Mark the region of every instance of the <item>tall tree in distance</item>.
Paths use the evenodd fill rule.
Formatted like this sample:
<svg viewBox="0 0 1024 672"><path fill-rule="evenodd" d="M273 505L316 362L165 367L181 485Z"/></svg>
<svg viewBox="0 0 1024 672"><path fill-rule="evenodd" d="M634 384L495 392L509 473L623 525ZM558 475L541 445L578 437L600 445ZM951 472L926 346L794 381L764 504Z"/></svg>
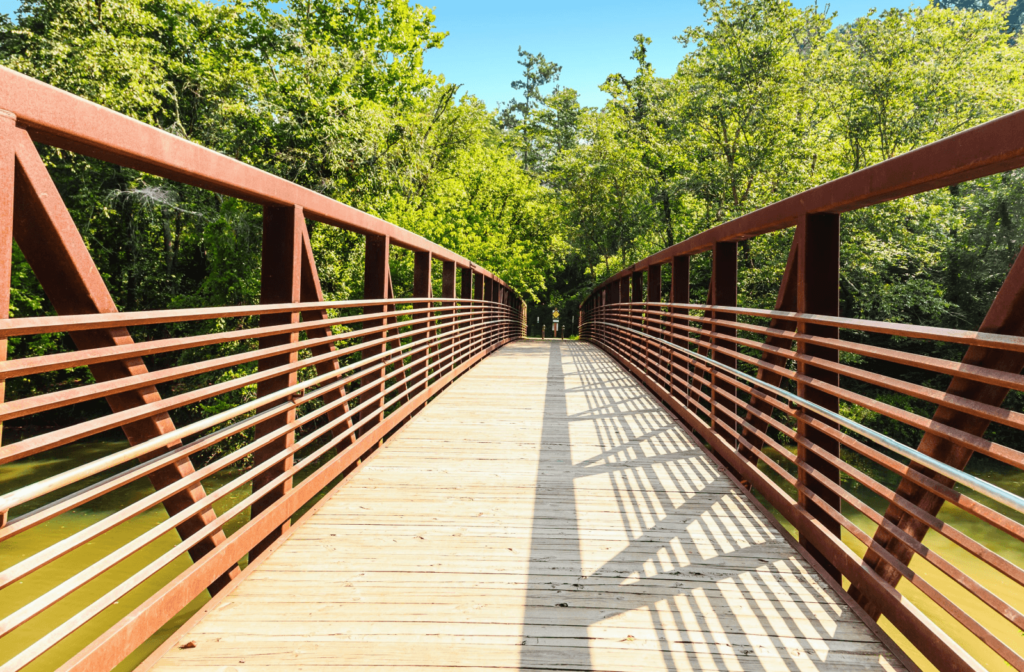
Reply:
<svg viewBox="0 0 1024 672"><path fill-rule="evenodd" d="M633 37L635 47L630 57L637 65L634 77L628 78L621 74L610 75L601 89L610 95L609 112L617 108L624 116L625 142L635 145L640 151L642 164L651 179L650 192L652 204L660 214L665 246L675 244L673 221L674 200L678 194L677 180L679 165L677 155L669 141L669 135L672 124L667 98L669 92L668 81L655 77L655 70L647 57L647 49L652 40L641 33Z"/></svg>
<svg viewBox="0 0 1024 672"><path fill-rule="evenodd" d="M512 88L522 92L523 100L512 99L500 113L500 120L504 128L515 131L520 139L519 151L525 171L536 171L546 149L547 133L541 118L540 111L544 108L546 97L541 88L558 80L561 72L561 66L546 59L542 53L534 54L518 47L519 64L523 67L523 78L512 82Z"/></svg>

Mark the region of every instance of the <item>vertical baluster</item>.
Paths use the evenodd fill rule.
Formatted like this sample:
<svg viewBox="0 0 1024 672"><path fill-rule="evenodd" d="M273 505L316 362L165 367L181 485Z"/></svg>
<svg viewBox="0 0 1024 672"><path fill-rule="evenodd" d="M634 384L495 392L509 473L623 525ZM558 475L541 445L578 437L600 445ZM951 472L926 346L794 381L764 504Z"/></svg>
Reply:
<svg viewBox="0 0 1024 672"><path fill-rule="evenodd" d="M671 276L671 293L670 302L674 304L689 303L690 273L690 257L686 255L673 256ZM678 337L677 317L689 315L689 309L672 308L672 342L679 346L686 347L686 342ZM690 395L687 390L680 388L680 392L684 398L684 402L689 408L690 404ZM684 370L690 370L685 360L682 364ZM691 387L693 383L692 378L684 379ZM683 324L688 325L684 318ZM685 330L681 333L686 334Z"/></svg>
<svg viewBox="0 0 1024 672"><path fill-rule="evenodd" d="M484 276L479 273L474 273L473 282L473 299L477 301L484 301ZM475 312L474 328L485 321L484 304L480 303L474 303L472 307ZM483 341L483 332L482 329L472 333L472 340L473 346L467 356L474 354L480 348Z"/></svg>
<svg viewBox="0 0 1024 672"><path fill-rule="evenodd" d="M414 319L430 318L431 314L432 282L432 253L417 251L414 257L414 269L413 298L427 300L414 303L412 309L425 312L415 314ZM429 374L430 364L430 346L422 353L413 355L415 362L410 368L409 384L410 394L414 395L421 390L417 388L421 383L425 383ZM424 341L430 338L434 333L430 330L413 337L414 342ZM430 327L432 323L428 321L412 329L417 331Z"/></svg>
<svg viewBox="0 0 1024 672"><path fill-rule="evenodd" d="M798 271L797 312L833 316L839 316L839 215L828 213L805 215L798 223L796 235L798 239ZM809 427L802 419L798 424L798 437L814 443L833 455L839 455L839 443L819 430ZM810 451L801 442L798 446L798 457L833 482L839 482L839 469ZM802 382L797 383L797 394L833 412L839 412L839 402L837 397L814 388ZM840 510L841 498L800 468L797 479L836 510ZM840 524L800 492L799 502L824 526L839 538L841 531ZM812 343L798 342L797 353L838 363L838 351ZM799 374L838 386L839 374L798 361L797 368ZM819 337L835 339L839 338L839 329L835 327L799 322L798 333ZM801 542L834 578L841 579L840 572L802 536Z"/></svg>
<svg viewBox="0 0 1024 672"><path fill-rule="evenodd" d="M627 275L620 280L620 300L624 305L618 323L628 327L632 327L632 308L631 303L632 297L630 289L631 276ZM627 332L617 331L612 335L618 343L626 345L624 355L627 359L631 359L632 349L631 345L633 337Z"/></svg>
<svg viewBox="0 0 1024 672"><path fill-rule="evenodd" d="M462 348L468 341L464 331L468 326L468 318L466 317L472 310L472 304L467 302L472 299L473 277L472 269L469 267L461 269L461 278L460 297L465 301L460 303L460 308L458 313L462 321L458 328L462 330L462 335L457 338L457 345L456 350Z"/></svg>
<svg viewBox="0 0 1024 672"><path fill-rule="evenodd" d="M647 277L647 304L645 312L648 328L648 335L661 338L659 332L661 325L655 322L661 318L661 308L650 304L661 303L662 265L652 265L648 268ZM656 361L651 362L653 376L656 380L660 379L663 385L668 386L665 376L664 365L662 361L663 347L659 344L655 344L652 348Z"/></svg>
<svg viewBox="0 0 1024 672"><path fill-rule="evenodd" d="M632 288L630 318L630 328L645 331L644 317L645 307L643 303L644 275L643 271L634 271L631 278ZM630 337L634 344L630 354L641 370L649 370L649 363L647 357L647 338L634 336Z"/></svg>
<svg viewBox="0 0 1024 672"><path fill-rule="evenodd" d="M617 305L619 302L619 293L620 287L618 282L611 282L608 286L606 293L607 298L606 305L596 312L602 322L609 322L613 311L617 309ZM607 344L609 339L610 331L606 325L599 327L595 327L595 338Z"/></svg>
<svg viewBox="0 0 1024 672"><path fill-rule="evenodd" d="M457 268L454 261L444 261L442 265L442 300L441 304L443 319L439 322L445 325L442 330L445 340L440 341L435 349L441 349L452 345L451 334L456 316L455 305ZM454 357L450 359L451 365L445 368L451 370L454 366Z"/></svg>
<svg viewBox="0 0 1024 672"><path fill-rule="evenodd" d="M735 306L737 301L737 246L735 242L719 242L714 244L712 274L712 304L718 306ZM716 373L712 373L713 425L717 430L719 425L734 427L736 423L728 416L727 411L735 411L735 403L723 398L722 392L736 395L736 389L734 385L721 382L723 378ZM717 323L712 326L711 343L715 350L714 359L729 367L736 367L736 358L727 351L736 349L735 343L719 338L721 336L735 336L736 332L735 328L721 326ZM712 311L712 318L717 321L733 321L736 314L719 311ZM735 440L725 429L718 432L728 444L735 445Z"/></svg>
<svg viewBox="0 0 1024 672"><path fill-rule="evenodd" d="M484 322L487 323L494 321L494 309L493 305L495 288L495 284L492 277L485 277L484 282L484 298L486 302L485 307ZM484 328L482 335L483 339L482 347L485 349L493 345L494 328L493 325L489 325Z"/></svg>
<svg viewBox="0 0 1024 672"><path fill-rule="evenodd" d="M265 206L263 216L263 234L260 302L264 304L299 303L301 296L301 271L305 222L302 208L295 206ZM257 383L257 397L263 397L296 384L297 372L291 371ZM294 442L294 429L255 452L254 463L259 464L290 448ZM266 420L255 427L255 435L258 439L295 421L296 415L294 409ZM291 478L251 505L251 517L255 518L291 489ZM290 456L253 479L253 490L259 489L293 466L293 457ZM260 316L260 327L266 327L299 323L301 313L297 311ZM298 351L259 359L259 370L264 371L298 361ZM299 331L286 334L259 338L259 347L263 349L299 341ZM290 526L286 520L280 527L255 545L250 554L250 560L258 556Z"/></svg>
<svg viewBox="0 0 1024 672"><path fill-rule="evenodd" d="M390 240L388 236L368 235L366 237L366 247L364 265L364 284L363 299L368 300L378 300L381 304L364 307L363 315L381 315L381 317L365 319L362 324L363 328L379 327L384 325L383 313L387 313L387 307L384 302L387 297L390 280L389 258L390 254ZM361 402L385 391L384 367L363 373L359 386L371 385L362 395ZM370 418L363 427L362 433L366 433L383 420L384 396L362 410L361 419ZM363 360L385 352L385 343L386 331L363 336L362 343L369 345L362 351ZM378 360L370 367L374 367L382 360Z"/></svg>

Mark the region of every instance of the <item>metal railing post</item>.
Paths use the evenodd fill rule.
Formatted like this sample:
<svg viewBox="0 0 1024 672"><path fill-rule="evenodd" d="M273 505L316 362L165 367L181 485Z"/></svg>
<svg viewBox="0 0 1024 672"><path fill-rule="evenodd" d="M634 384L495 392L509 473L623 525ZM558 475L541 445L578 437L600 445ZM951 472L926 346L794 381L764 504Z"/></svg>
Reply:
<svg viewBox="0 0 1024 672"><path fill-rule="evenodd" d="M441 305L445 318L438 321L445 326L440 330L444 333L450 333L454 328L453 324L455 321L457 312L455 307L457 272L457 267L454 261L444 261L442 264L442 283L441 298L446 300ZM454 357L449 366L445 368L453 369L455 365Z"/></svg>
<svg viewBox="0 0 1024 672"><path fill-rule="evenodd" d="M481 302L484 298L485 278L481 273L474 273L473 282L473 299ZM481 331L469 336L475 341L471 351L475 353L483 345L484 335ZM486 319L485 304L473 304L473 310L480 311L474 323L483 323Z"/></svg>
<svg viewBox="0 0 1024 672"><path fill-rule="evenodd" d="M301 271L304 248L303 236L305 221L302 209L296 206L264 206L260 302L264 304L299 303L301 298ZM294 429L277 438L255 452L254 463L260 464L289 449L294 444ZM257 383L257 397L264 397L296 384L298 372L294 371ZM294 423L296 410L291 409L258 424L255 429L256 440ZM251 518L255 518L291 490L292 482L290 478L251 505ZM283 460L253 479L253 491L257 490L293 467L294 457L290 455ZM300 312L288 312L260 316L260 326L265 327L299 323ZM298 362L298 351L260 359L258 369L262 371ZM299 342L299 331L259 338L259 348L264 349ZM255 545L250 553L250 559L257 557L275 540L289 528L289 521L285 522Z"/></svg>
<svg viewBox="0 0 1024 672"><path fill-rule="evenodd" d="M647 277L647 302L645 308L645 317L647 325L647 334L656 336L660 325L652 324L652 320L661 320L661 308L650 304L661 303L662 275L662 266L653 264L648 268ZM662 348L657 344L654 349L654 356L657 357L657 363L648 361L652 366L652 373L657 372L653 377L660 380L664 385L668 382L664 375L665 371L661 360ZM647 354L648 359L652 356L648 347Z"/></svg>
<svg viewBox="0 0 1024 672"><path fill-rule="evenodd" d="M719 306L735 306L737 302L737 246L735 242L715 242L713 250L712 281L711 285L712 305ZM735 386L728 383L722 383L717 373L713 370L711 380L713 405L712 412L713 425L724 440L735 447L736 441L727 430L718 431L719 424L728 428L736 427L728 412L735 412L735 403L729 400L723 399L721 393L736 394ZM721 336L736 336L736 328L724 327L716 323L711 329L711 344L715 360L731 367L736 367L736 358L725 351L736 351L736 343L719 338ZM712 318L717 321L732 321L736 319L736 314L719 311L712 311Z"/></svg>
<svg viewBox="0 0 1024 672"><path fill-rule="evenodd" d="M459 297L465 301L459 303L459 309L457 312L460 318L472 312L472 304L467 302L472 299L473 279L472 269L469 267L463 267L460 272L460 280ZM463 339L468 337L459 337L461 347ZM467 327L463 324L461 328Z"/></svg>
<svg viewBox="0 0 1024 672"><path fill-rule="evenodd" d="M367 234L365 247L363 299L368 300L378 300L382 302L387 298L390 279L389 259L390 255L390 240L388 236ZM385 382L383 378L385 369L374 362L372 371L364 372L359 383L360 387L372 385L362 394L367 398L380 394L380 398L361 411L361 419L370 418L363 427L362 434L366 433L383 420ZM363 350L361 356L365 359L381 354L386 350L384 340L387 331L363 336L362 343L381 342L375 345L370 345ZM382 315L377 318L367 318L363 323L363 329L384 326L383 313L387 312L386 305L364 306L363 315ZM375 385L373 381L381 381Z"/></svg>
<svg viewBox="0 0 1024 672"><path fill-rule="evenodd" d="M672 261L670 303L676 304L681 303L690 303L690 257L686 255L676 255ZM689 315L689 309L672 308L672 336L671 341L675 344L686 348L686 342L679 338L677 334L677 320L680 315ZM689 408L690 405L690 394L683 390L676 390L677 394ZM682 364L685 370L690 370L685 360ZM693 384L692 377L686 379L692 387ZM675 381L674 366L671 378ZM676 357L673 353L671 362L674 363ZM684 319L683 324L687 326L688 322Z"/></svg>
<svg viewBox="0 0 1024 672"><path fill-rule="evenodd" d="M432 256L430 252L416 251L414 258L413 298L428 300L413 304L413 309L426 311L415 315L413 319L420 319L426 317L431 317L432 279ZM426 381L430 367L430 353L429 349L417 356L418 360L410 367L409 378L409 389L415 391L419 384ZM421 341L431 337L433 330L413 336L413 341Z"/></svg>
<svg viewBox="0 0 1024 672"><path fill-rule="evenodd" d="M839 316L839 295L840 219L838 214L823 213L803 215L797 226L798 254L797 312L831 316ZM833 482L839 482L839 468L807 448L800 440L812 442L829 454L838 456L840 452L839 442L798 419L798 458ZM841 507L841 497L800 467L797 480L838 512ZM797 395L834 412L839 412L839 401L837 397L797 381ZM841 535L841 524L809 499L802 490L798 496L799 503L838 539ZM797 373L838 387L839 374L798 360ZM797 353L831 362L838 362L838 351L800 340L797 345ZM838 340L839 327L798 322L797 333ZM833 577L840 581L842 573L801 534L800 541ZM835 428L835 423L825 421Z"/></svg>
<svg viewBox="0 0 1024 672"><path fill-rule="evenodd" d="M632 296L630 288L631 279L631 275L627 275L620 280L620 300L624 305L625 310L620 313L619 322L628 326L632 324L632 314L633 310L632 301ZM626 342L632 344L632 337L627 335ZM627 356L629 356L632 348L627 348Z"/></svg>

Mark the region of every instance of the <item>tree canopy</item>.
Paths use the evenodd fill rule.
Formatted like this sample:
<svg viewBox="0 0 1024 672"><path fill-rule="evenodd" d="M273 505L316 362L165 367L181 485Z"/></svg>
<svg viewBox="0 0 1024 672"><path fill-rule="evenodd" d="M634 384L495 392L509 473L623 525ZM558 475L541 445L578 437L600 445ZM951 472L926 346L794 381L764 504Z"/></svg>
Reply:
<svg viewBox="0 0 1024 672"><path fill-rule="evenodd" d="M571 311L598 282L650 253L764 205L1021 107L1024 72L1015 5L939 1L927 7L874 12L845 25L817 5L801 8L783 0L702 0L704 23L679 27L680 61L674 72L658 73L648 59L649 37L635 36L632 72L611 73L601 88L608 100L600 109L581 106L577 91L560 85L561 67L540 53L519 48L522 77L511 83L517 96L495 110L423 66L424 52L444 47L431 10L400 0L231 0L24 0L15 17L0 17L0 63L296 182L424 235L492 269L535 305ZM46 149L57 182L118 302L125 310L257 301L260 212L247 204L108 164ZM853 213L844 227L843 298L845 315L974 327L1021 244L1020 176L1013 172ZM361 280L359 238L332 227L316 226L311 233L329 298L358 296ZM752 305L772 305L791 235L784 232L746 242L741 251L741 300ZM46 311L46 300L16 252L13 314ZM707 260L695 259L695 285L706 279Z"/></svg>

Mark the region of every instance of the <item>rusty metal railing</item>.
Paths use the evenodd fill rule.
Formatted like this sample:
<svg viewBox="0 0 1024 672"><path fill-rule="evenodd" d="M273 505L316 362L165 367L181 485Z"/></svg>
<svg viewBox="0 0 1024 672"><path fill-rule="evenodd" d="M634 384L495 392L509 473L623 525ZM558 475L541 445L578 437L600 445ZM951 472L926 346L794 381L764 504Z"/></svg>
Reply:
<svg viewBox="0 0 1024 672"><path fill-rule="evenodd" d="M111 412L33 434L0 446L0 468L17 466L116 430L129 440L104 454L78 459L47 477L22 479L0 491L0 671L20 670L47 655L45 666L71 670L110 670L206 591L217 593L239 577L241 560L254 561L285 534L293 518L343 477L434 395L487 354L524 334L524 304L499 277L416 235L323 196L0 67L0 292L0 339L63 335L75 349L16 359L0 358L0 381L86 367L93 378L25 398L0 400L0 423L61 409L70 413L94 400L106 400ZM37 141L263 205L263 245L261 305L120 313L35 147ZM354 301L324 302L306 223L307 218L365 235L364 299ZM12 240L17 242L58 315L9 318ZM42 546L18 543L100 499L126 492L110 515L72 526ZM415 252L413 297L395 298L389 270L392 244ZM102 540L106 550L54 577L45 570L65 557ZM193 335L134 341L140 327L194 323ZM109 533L161 507L166 511L120 544L112 544ZM433 260L441 261L441 297L432 296ZM153 356L178 353L173 364L150 370ZM40 588L11 598L12 588L32 579ZM40 632L40 637L15 639L28 625ZM67 639L84 628L91 634L75 645ZM177 426L170 414L184 409L186 421ZM122 600L139 605L122 616Z"/></svg>
<svg viewBox="0 0 1024 672"><path fill-rule="evenodd" d="M581 306L581 337L605 349L659 396L703 440L737 480L772 505L799 535L799 545L869 624L887 618L887 628L940 670L984 669L1001 661L1024 671L1024 571L1014 559L1024 557L1024 495L972 470L971 456L984 455L1009 484L1024 468L1024 453L987 435L990 425L1024 431L1024 413L1005 407L1008 393L1024 391L1024 252L1017 258L979 330L967 331L839 317L840 213L1024 166L1024 112L1017 112L795 196L705 232L643 260L602 283ZM796 230L774 311L738 307L737 242L790 227ZM690 257L705 252L713 256L707 303L690 302ZM960 362L925 353L910 344L937 341L965 346ZM867 425L862 416L878 418L921 438L914 446ZM914 371L946 376L946 391L914 382ZM923 401L936 409L930 418L907 409L901 400ZM898 373L885 373L853 362L883 362ZM667 303L662 300L663 283L670 287Z"/></svg>

